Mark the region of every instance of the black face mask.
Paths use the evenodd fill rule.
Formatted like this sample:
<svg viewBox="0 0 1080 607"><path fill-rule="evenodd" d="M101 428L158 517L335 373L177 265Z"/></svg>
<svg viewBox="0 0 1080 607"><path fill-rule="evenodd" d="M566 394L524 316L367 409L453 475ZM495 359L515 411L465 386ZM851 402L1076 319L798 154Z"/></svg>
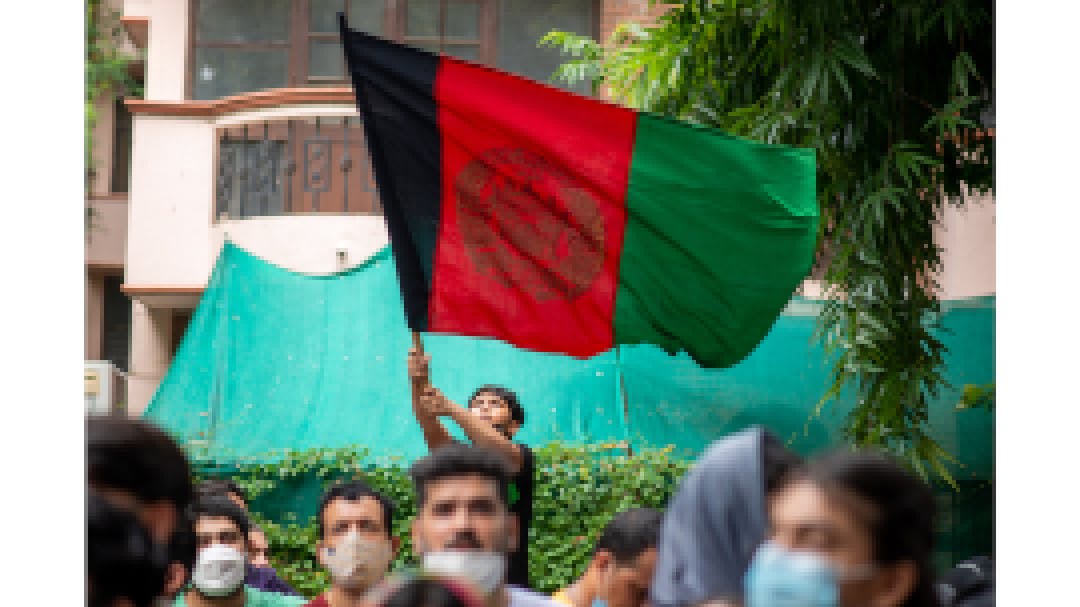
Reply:
<svg viewBox="0 0 1080 607"><path fill-rule="evenodd" d="M130 511L115 507L91 492L87 499L87 553L88 607L106 607L119 598L127 598L137 607L150 607L154 599L163 592L169 558L168 547L155 542L145 528Z"/></svg>

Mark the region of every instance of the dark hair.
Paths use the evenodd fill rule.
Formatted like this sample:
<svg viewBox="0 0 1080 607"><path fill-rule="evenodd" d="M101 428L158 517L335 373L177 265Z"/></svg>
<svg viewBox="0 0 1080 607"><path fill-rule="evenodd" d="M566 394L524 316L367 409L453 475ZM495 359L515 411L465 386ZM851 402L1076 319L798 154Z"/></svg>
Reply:
<svg viewBox="0 0 1080 607"><path fill-rule="evenodd" d="M192 507L191 515L193 525L202 517L227 518L236 524L246 541L251 526L246 512L236 504L223 495L210 495L199 498Z"/></svg>
<svg viewBox="0 0 1080 607"><path fill-rule="evenodd" d="M627 565L647 550L656 547L663 516L661 512L652 508L636 508L617 513L602 531L596 543L594 553L601 550L609 551L619 564Z"/></svg>
<svg viewBox="0 0 1080 607"><path fill-rule="evenodd" d="M468 400L468 408L471 408L473 401L482 394L486 393L495 395L504 401L510 409L511 415L511 419L518 422L519 426L524 425L525 417L524 410L520 403L516 394L511 390L503 386L491 384L486 384L479 387Z"/></svg>
<svg viewBox="0 0 1080 607"><path fill-rule="evenodd" d="M91 488L106 488L130 491L142 502L152 503L166 500L182 511L191 501L193 492L189 465L186 456L174 440L156 426L141 420L117 417L89 417L86 421L87 458L86 462L87 482Z"/></svg>
<svg viewBox="0 0 1080 607"><path fill-rule="evenodd" d="M762 441L762 467L765 485L765 492L767 496L780 488L788 477L802 462L801 457L788 449L772 433L764 431Z"/></svg>
<svg viewBox="0 0 1080 607"><path fill-rule="evenodd" d="M168 547L169 563L180 563L185 569L186 578L189 578L197 556L197 548L191 509L189 508L183 514L169 541Z"/></svg>
<svg viewBox="0 0 1080 607"><path fill-rule="evenodd" d="M420 508L425 504L428 484L445 478L476 475L488 478L496 482L498 495L504 505L508 504L508 487L512 473L506 460L501 454L490 449L461 443L453 443L434 450L428 455L416 461L410 469L410 475L413 481L417 497L417 504Z"/></svg>
<svg viewBox="0 0 1080 607"><path fill-rule="evenodd" d="M127 598L138 607L149 607L153 599L164 587L168 558L165 546L154 541L132 511L113 506L100 496L90 492L87 496L87 564L88 589L87 602L88 607L103 607L114 604L118 598Z"/></svg>
<svg viewBox="0 0 1080 607"><path fill-rule="evenodd" d="M244 503L248 504L248 497L246 492L234 481L230 479L211 479L202 482L196 487L195 492L198 497L203 497L213 495L225 495L231 493L239 496Z"/></svg>
<svg viewBox="0 0 1080 607"><path fill-rule="evenodd" d="M339 499L354 502L366 497L374 498L381 507L384 526L388 535L392 533L392 527L394 504L389 498L373 489L366 482L359 480L352 480L334 485L323 495L318 506L316 524L319 538L324 540L325 526L325 512L332 501Z"/></svg>
<svg viewBox="0 0 1080 607"><path fill-rule="evenodd" d="M380 602L380 607L479 607L481 603L478 597L472 596L470 590L463 585L450 579L428 578L414 578L405 582L388 594L384 600Z"/></svg>
<svg viewBox="0 0 1080 607"><path fill-rule="evenodd" d="M937 607L939 603L933 587L932 560L934 545L935 503L931 488L892 458L881 453L868 451L857 452L843 451L826 455L810 462L794 479L808 481L825 491L840 491L856 497L873 508L872 519L864 522L870 529L876 562L886 564L909 560L916 564L918 578L913 591L903 603L903 607Z"/></svg>

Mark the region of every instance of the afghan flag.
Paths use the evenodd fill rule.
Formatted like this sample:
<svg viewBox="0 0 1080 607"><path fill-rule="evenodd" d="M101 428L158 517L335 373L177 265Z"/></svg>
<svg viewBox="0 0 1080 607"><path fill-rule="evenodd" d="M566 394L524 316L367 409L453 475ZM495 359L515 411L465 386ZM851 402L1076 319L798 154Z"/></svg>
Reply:
<svg viewBox="0 0 1080 607"><path fill-rule="evenodd" d="M811 266L818 220L814 151L748 141L714 130L580 96L487 67L423 51L350 29L341 15L341 35L390 236L409 326L414 330L496 338L526 349L588 357L622 344L651 343L673 353L684 349L702 366L725 367L741 361L762 340Z"/></svg>

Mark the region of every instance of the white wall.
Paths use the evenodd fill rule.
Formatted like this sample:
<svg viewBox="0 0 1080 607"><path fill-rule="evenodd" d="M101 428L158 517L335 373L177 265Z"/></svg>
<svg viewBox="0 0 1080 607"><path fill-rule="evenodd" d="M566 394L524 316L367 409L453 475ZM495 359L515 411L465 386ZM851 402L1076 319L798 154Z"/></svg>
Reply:
<svg viewBox="0 0 1080 607"><path fill-rule="evenodd" d="M344 216L306 215L261 218L220 222L214 226L211 248L215 256L226 237L240 246L277 265L294 271L312 274L327 274L360 264L389 243L384 220L381 216ZM338 265L337 248L347 251L344 265Z"/></svg>
<svg viewBox="0 0 1080 607"><path fill-rule="evenodd" d="M208 265L212 262L209 250L209 232L214 181L213 127L204 119L136 115L133 122L132 170L129 203L128 239L125 282L130 285L200 286L205 283Z"/></svg>
<svg viewBox="0 0 1080 607"><path fill-rule="evenodd" d="M942 214L941 220L935 229L935 239L943 249L943 268L939 279L943 299L952 300L991 295L996 294L996 204L993 195L965 195L964 208L947 205Z"/></svg>
<svg viewBox="0 0 1080 607"><path fill-rule="evenodd" d="M188 45L187 31L189 22L188 9L190 3L186 0L124 0L124 17L145 17L149 19L144 93L147 100L176 101L184 99Z"/></svg>

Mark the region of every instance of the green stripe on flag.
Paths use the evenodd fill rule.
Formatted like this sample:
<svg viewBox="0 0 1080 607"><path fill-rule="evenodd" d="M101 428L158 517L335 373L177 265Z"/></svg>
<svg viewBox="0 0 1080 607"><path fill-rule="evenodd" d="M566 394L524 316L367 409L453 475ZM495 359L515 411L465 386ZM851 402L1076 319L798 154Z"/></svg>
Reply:
<svg viewBox="0 0 1080 607"><path fill-rule="evenodd" d="M811 266L818 221L813 150L755 143L712 130L644 113L638 118L626 203L627 221L620 263L614 322L615 344L652 343L673 353L684 349L702 366L723 367L738 363L759 344Z"/></svg>

